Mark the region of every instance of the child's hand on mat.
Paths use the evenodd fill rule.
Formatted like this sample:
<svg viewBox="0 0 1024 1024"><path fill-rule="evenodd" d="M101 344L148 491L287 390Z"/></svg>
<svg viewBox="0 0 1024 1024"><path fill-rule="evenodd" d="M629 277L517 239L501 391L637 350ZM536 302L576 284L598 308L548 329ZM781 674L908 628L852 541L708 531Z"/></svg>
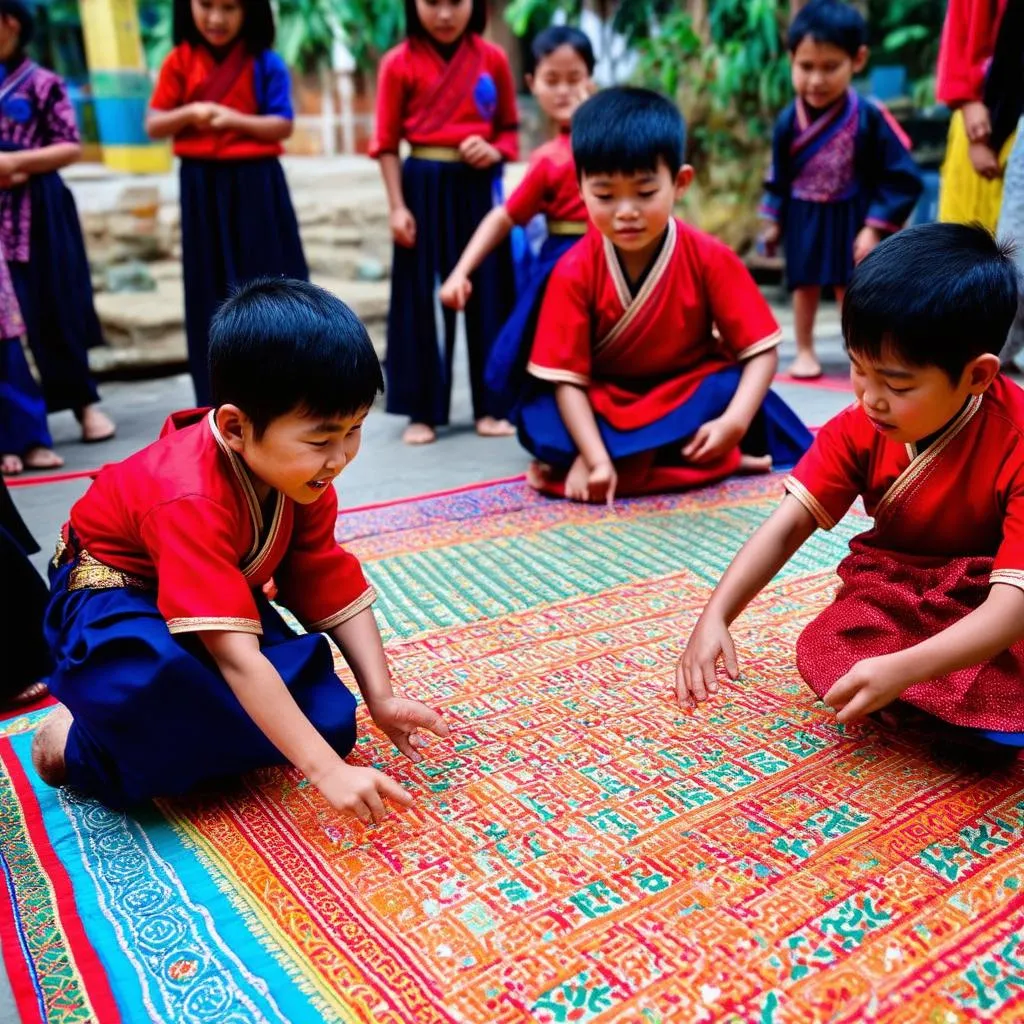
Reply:
<svg viewBox="0 0 1024 1024"><path fill-rule="evenodd" d="M739 677L738 663L732 638L726 623L720 619L705 619L703 615L698 622L677 665L676 672L676 691L678 703L683 707L704 700L718 692L718 684L716 676L716 663L721 655L724 661L726 673L730 679L735 680Z"/></svg>
<svg viewBox="0 0 1024 1024"><path fill-rule="evenodd" d="M738 445L746 432L745 426L725 416L705 422L696 432L690 441L682 450L683 457L692 463L698 465L711 462L721 458Z"/></svg>
<svg viewBox="0 0 1024 1024"><path fill-rule="evenodd" d="M613 504L617 481L617 474L613 463L608 459L595 463L591 468L582 456L578 455L566 477L564 486L566 499L584 502Z"/></svg>
<svg viewBox="0 0 1024 1024"><path fill-rule="evenodd" d="M969 144L968 153L970 161L976 173L987 180L992 180L1002 175L997 154L984 142Z"/></svg>
<svg viewBox="0 0 1024 1024"><path fill-rule="evenodd" d="M372 768L352 766L339 759L337 764L322 777L313 782L319 791L334 809L354 814L364 823L378 823L387 815L387 809L383 801L387 799L402 806L410 806L414 799L400 784L383 773Z"/></svg>
<svg viewBox="0 0 1024 1024"><path fill-rule="evenodd" d="M897 698L909 684L890 655L864 659L858 662L828 690L823 699L825 704L837 712L837 721L844 724L853 722L889 704Z"/></svg>
<svg viewBox="0 0 1024 1024"><path fill-rule="evenodd" d="M401 207L392 211L390 215L390 228L394 241L399 245L410 249L415 245L417 228L414 216L408 208Z"/></svg>
<svg viewBox="0 0 1024 1024"><path fill-rule="evenodd" d="M440 738L447 738L450 734L448 727L441 715L419 701L391 696L375 702L369 706L371 716L377 725L403 754L415 764L424 760L419 750L430 743L418 730L425 729Z"/></svg>
<svg viewBox="0 0 1024 1024"><path fill-rule="evenodd" d="M462 273L452 272L442 286L440 293L441 303L447 307L457 310L464 310L472 293L472 284L468 277Z"/></svg>
<svg viewBox="0 0 1024 1024"><path fill-rule="evenodd" d="M502 161L502 155L494 146L478 135L472 135L463 140L459 147L459 151L463 161L474 168L481 169L493 166Z"/></svg>
<svg viewBox="0 0 1024 1024"><path fill-rule="evenodd" d="M871 226L865 226L858 233L854 241L853 254L854 263L858 264L875 248L879 245L883 237L879 230Z"/></svg>

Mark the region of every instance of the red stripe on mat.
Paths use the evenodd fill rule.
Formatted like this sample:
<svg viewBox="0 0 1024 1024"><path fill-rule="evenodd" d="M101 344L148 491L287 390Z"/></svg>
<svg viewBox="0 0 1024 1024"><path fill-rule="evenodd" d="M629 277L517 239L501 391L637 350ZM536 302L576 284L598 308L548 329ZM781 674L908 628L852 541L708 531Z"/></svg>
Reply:
<svg viewBox="0 0 1024 1024"><path fill-rule="evenodd" d="M49 694L31 703L10 708L0 712L0 722L6 721L53 705L57 703L56 698Z"/></svg>
<svg viewBox="0 0 1024 1024"><path fill-rule="evenodd" d="M339 508L339 514L347 514L373 510L408 503L453 495L485 487L525 481L525 473L514 476L480 481L459 486L453 488L393 499L351 507Z"/></svg>
<svg viewBox="0 0 1024 1024"><path fill-rule="evenodd" d="M794 377L784 374L778 374L774 379L775 383L798 385L804 387L819 388L823 390L842 392L853 394L853 390L847 378L830 377L826 376L811 379Z"/></svg>
<svg viewBox="0 0 1024 1024"><path fill-rule="evenodd" d="M0 741L0 756L18 796L26 829L34 850L48 878L56 911L75 965L95 1015L92 1020L118 1024L122 1019L106 976L106 969L86 935L79 918L74 912L74 893L69 876L57 857L45 828L41 809L23 768L8 738ZM0 908L0 934L2 938L2 955L16 1003L23 1020L39 1020L39 999L24 960L13 906L7 901L0 901L9 905ZM70 915L65 908L72 908Z"/></svg>
<svg viewBox="0 0 1024 1024"><path fill-rule="evenodd" d="M62 473L42 474L25 477L20 475L13 477L5 477L5 483L8 488L26 487L71 481L86 478L94 478L104 466L92 469Z"/></svg>

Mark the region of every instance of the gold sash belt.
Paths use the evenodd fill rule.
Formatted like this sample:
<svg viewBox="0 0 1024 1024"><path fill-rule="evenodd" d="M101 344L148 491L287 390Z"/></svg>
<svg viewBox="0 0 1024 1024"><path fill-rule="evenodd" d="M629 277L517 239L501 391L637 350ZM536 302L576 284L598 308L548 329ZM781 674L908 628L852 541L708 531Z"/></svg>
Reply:
<svg viewBox="0 0 1024 1024"><path fill-rule="evenodd" d="M553 220L547 222L547 231L549 235L556 236L583 236L587 232L589 224L585 221Z"/></svg>
<svg viewBox="0 0 1024 1024"><path fill-rule="evenodd" d="M96 559L84 550L80 550L77 554L73 554L61 536L58 541L53 563L56 567L68 560L75 562L68 577L67 590L72 591L86 589L103 589L126 588L146 590L154 589L153 581L109 566Z"/></svg>
<svg viewBox="0 0 1024 1024"><path fill-rule="evenodd" d="M410 155L414 158L431 161L451 163L463 162L459 149L453 147L433 146L422 146L412 145Z"/></svg>

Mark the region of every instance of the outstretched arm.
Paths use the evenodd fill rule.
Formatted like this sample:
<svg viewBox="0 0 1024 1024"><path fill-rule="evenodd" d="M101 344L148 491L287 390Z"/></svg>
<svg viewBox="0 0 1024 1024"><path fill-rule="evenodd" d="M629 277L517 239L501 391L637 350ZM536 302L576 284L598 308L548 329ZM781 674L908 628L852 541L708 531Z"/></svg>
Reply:
<svg viewBox="0 0 1024 1024"><path fill-rule="evenodd" d="M809 511L793 496L787 495L781 504L741 548L724 574L704 609L676 668L676 692L680 704L704 700L709 694L717 692L716 665L719 655L723 656L728 677L736 680L739 670L729 626L751 601L771 580L815 530L817 524Z"/></svg>
<svg viewBox="0 0 1024 1024"><path fill-rule="evenodd" d="M479 224L452 272L444 283L441 290L441 300L445 305L455 309L464 309L473 288L469 279L487 256L510 234L514 224L505 206L501 205L491 210Z"/></svg>

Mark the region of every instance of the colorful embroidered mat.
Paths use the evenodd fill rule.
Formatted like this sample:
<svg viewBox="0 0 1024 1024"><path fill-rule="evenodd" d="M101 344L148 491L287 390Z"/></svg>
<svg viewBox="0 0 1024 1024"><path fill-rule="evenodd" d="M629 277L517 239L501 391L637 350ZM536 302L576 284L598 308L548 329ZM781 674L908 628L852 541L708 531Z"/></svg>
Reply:
<svg viewBox="0 0 1024 1024"><path fill-rule="evenodd" d="M779 481L740 481L706 492L591 509L536 498L517 482L343 515L338 536L362 556L381 593L378 609L395 673L406 691L444 709L455 734L420 771L407 764L368 726L355 756L397 774L416 794L415 808L370 831L342 822L293 771L266 770L223 794L170 804L133 819L41 786L27 766L30 735L40 713L3 724L0 829L9 906L2 948L26 1022L372 1022L386 1024L557 1022L956 1022L1024 1019L1024 772L985 777L938 767L921 744L865 728L843 734L794 674L793 647L799 629L830 595L834 566L862 519L815 537L735 627L744 678L699 712L683 713L669 697L672 666L708 592L736 548L778 499Z"/></svg>

